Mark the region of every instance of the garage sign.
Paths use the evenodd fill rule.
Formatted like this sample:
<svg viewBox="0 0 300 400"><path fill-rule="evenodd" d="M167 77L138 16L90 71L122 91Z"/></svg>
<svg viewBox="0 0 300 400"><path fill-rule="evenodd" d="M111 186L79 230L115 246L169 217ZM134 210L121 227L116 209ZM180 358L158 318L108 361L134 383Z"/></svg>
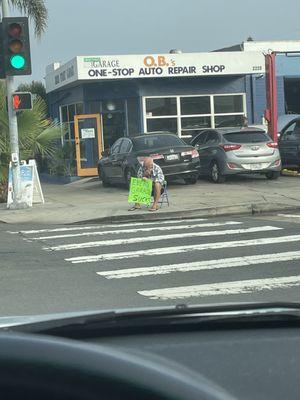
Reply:
<svg viewBox="0 0 300 400"><path fill-rule="evenodd" d="M193 53L137 55L105 56L79 56L57 69L46 76L46 84L48 92L77 80L99 80L128 79L166 77L201 76L230 75L240 75L261 73L265 73L265 61L263 53L259 52L212 52L210 53Z"/></svg>

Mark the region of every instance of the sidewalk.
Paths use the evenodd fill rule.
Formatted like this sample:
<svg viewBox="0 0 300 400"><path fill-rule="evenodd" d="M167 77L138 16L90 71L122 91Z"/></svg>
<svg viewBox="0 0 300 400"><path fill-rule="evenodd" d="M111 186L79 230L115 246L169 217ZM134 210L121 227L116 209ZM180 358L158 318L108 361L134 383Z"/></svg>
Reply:
<svg viewBox="0 0 300 400"><path fill-rule="evenodd" d="M0 204L0 222L6 223L53 224L60 224L94 222L117 222L117 221L193 217L236 214L249 214L253 213L290 210L300 208L300 177L281 177L276 181L269 181L259 176L248 176L229 178L225 184L213 184L204 179L199 180L196 185L185 185L180 181L168 184L170 207L165 206L156 213L151 213L146 209L129 213L127 199L128 194L127 189L118 187L104 188L97 178L86 178L66 185L43 183L42 187L46 201L44 205L36 204L31 209L21 210L7 210L4 204Z"/></svg>

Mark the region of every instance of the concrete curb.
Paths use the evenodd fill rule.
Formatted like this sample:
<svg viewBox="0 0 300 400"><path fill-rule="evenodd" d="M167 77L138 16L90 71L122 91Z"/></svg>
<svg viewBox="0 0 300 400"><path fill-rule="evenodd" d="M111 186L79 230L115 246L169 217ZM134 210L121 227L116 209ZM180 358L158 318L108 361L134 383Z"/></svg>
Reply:
<svg viewBox="0 0 300 400"><path fill-rule="evenodd" d="M134 222L160 221L164 220L181 219L190 218L188 219L207 217L211 217L231 215L251 215L281 211L300 211L300 206L293 205L262 203L254 203L252 204L243 204L239 205L215 207L189 210L164 212L165 211L160 211L157 213L140 213L138 212L130 215L126 214L90 219L82 221L74 222L70 225L77 225L89 223L111 223Z"/></svg>

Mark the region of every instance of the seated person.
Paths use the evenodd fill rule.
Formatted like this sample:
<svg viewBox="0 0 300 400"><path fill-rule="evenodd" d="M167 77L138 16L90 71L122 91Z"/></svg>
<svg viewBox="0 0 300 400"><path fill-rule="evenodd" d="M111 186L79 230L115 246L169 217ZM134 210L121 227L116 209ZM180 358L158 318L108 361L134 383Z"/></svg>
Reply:
<svg viewBox="0 0 300 400"><path fill-rule="evenodd" d="M147 179L152 179L153 183L152 190L152 195L154 199L153 203L149 211L158 211L158 202L163 191L164 177L161 167L154 163L152 157L145 157L143 164L139 169L137 175L138 178ZM135 203L135 205L129 210L132 211L137 209L141 209L140 203Z"/></svg>

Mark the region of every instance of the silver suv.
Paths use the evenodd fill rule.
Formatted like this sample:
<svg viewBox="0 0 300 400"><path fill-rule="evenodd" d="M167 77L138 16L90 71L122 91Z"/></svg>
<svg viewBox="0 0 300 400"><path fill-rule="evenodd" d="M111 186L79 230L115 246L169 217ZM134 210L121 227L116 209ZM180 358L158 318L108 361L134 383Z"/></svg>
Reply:
<svg viewBox="0 0 300 400"><path fill-rule="evenodd" d="M271 179L276 179L279 177L281 168L281 161L277 143L273 142L271 138L262 130L254 128L224 128L220 129L211 129L203 131L194 138L191 143L198 150L200 159L200 175L208 175L213 182L217 183L221 183L225 181L227 175L246 173L254 173L265 174L266 178Z"/></svg>

